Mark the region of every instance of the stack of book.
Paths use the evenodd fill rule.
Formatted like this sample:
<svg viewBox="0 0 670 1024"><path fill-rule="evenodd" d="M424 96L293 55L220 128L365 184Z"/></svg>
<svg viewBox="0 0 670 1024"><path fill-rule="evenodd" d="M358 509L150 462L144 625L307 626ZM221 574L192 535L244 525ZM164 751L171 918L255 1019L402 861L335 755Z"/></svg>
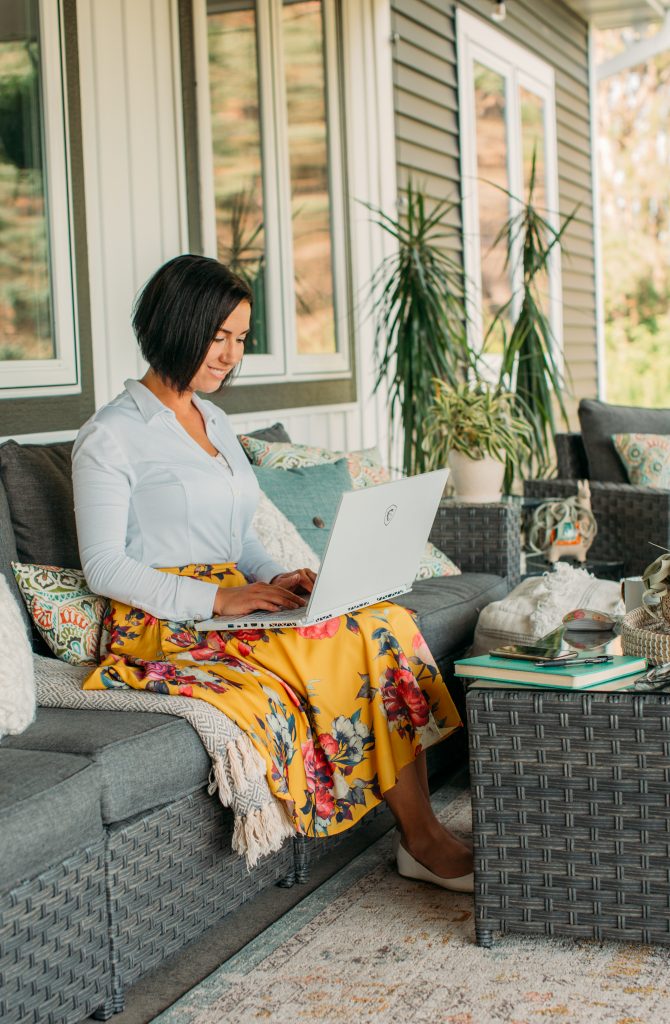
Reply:
<svg viewBox="0 0 670 1024"><path fill-rule="evenodd" d="M455 674L465 679L476 680L478 686L508 688L531 688L607 690L625 689L632 686L634 679L646 670L646 659L638 657L616 655L604 663L586 664L583 657L561 665L542 666L526 660L497 657L490 655L455 661Z"/></svg>

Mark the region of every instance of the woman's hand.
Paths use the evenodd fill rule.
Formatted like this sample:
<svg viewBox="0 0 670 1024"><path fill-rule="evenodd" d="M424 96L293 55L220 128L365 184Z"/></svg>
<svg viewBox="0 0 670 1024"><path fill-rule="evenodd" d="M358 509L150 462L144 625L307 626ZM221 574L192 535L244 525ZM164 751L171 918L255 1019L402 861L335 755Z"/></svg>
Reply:
<svg viewBox="0 0 670 1024"><path fill-rule="evenodd" d="M292 592L301 592L312 593L314 583L316 579L316 575L311 569L303 568L287 573L280 574L274 577L271 582L274 585L278 585Z"/></svg>
<svg viewBox="0 0 670 1024"><path fill-rule="evenodd" d="M235 587L219 587L213 606L213 615L240 616L256 611L266 611L273 612L284 609L293 609L301 607L306 603L303 597L295 593L284 584L277 585L275 581L283 579L287 574L277 577L270 583L259 582Z"/></svg>

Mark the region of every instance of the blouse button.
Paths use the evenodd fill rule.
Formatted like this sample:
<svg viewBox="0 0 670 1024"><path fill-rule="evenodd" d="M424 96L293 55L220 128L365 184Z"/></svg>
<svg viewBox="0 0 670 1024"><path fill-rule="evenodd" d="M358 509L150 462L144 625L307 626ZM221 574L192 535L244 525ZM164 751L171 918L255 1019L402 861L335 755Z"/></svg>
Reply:
<svg viewBox="0 0 670 1024"><path fill-rule="evenodd" d="M325 523L321 517L315 516L312 521L314 525L318 528L325 528Z"/></svg>

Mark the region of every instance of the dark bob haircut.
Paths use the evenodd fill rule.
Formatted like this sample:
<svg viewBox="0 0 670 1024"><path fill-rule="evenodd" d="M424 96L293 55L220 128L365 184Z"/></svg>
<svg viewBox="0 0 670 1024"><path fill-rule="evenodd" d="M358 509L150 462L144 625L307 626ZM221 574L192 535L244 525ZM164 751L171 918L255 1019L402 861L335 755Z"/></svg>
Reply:
<svg viewBox="0 0 670 1024"><path fill-rule="evenodd" d="M133 310L132 323L143 357L159 377L182 393L186 390L202 363L218 329L240 302L252 303L252 292L245 282L217 260L199 255L188 254L175 257L159 268L146 284L136 300Z"/></svg>

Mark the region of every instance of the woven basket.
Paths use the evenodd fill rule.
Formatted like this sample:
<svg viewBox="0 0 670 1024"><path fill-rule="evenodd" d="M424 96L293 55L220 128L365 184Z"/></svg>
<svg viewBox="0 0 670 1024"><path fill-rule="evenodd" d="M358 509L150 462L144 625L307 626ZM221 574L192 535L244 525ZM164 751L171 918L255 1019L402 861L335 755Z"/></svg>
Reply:
<svg viewBox="0 0 670 1024"><path fill-rule="evenodd" d="M622 642L623 650L626 655L640 656L645 657L653 666L670 662L670 625L651 618L644 608L638 608L626 614L623 619L622 634Z"/></svg>

